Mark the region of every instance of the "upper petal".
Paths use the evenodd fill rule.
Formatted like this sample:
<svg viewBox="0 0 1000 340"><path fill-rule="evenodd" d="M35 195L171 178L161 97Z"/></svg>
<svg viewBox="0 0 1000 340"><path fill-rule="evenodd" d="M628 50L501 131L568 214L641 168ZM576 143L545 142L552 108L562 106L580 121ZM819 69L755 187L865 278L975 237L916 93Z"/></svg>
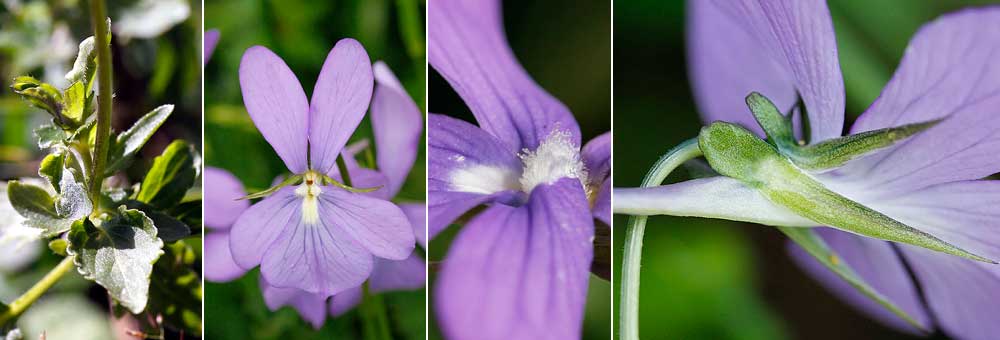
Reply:
<svg viewBox="0 0 1000 340"><path fill-rule="evenodd" d="M1000 331L1000 303L997 303L997 292L1000 292L1000 266L970 260L938 253L913 246L902 245L902 253L908 261L921 285L928 305L933 312L940 327L947 334L955 338L979 340L994 339Z"/></svg>
<svg viewBox="0 0 1000 340"><path fill-rule="evenodd" d="M282 59L263 46L254 46L247 49L242 58L239 69L240 84L245 106L256 127L292 172L301 173L307 169L307 127L309 123L309 104L299 81Z"/></svg>
<svg viewBox="0 0 1000 340"><path fill-rule="evenodd" d="M508 45L503 30L499 0L474 1L454 0L433 1L428 7L428 60L431 66L445 78L466 103L482 128L503 141L510 151L517 152L523 148L534 149L556 127L571 132L576 145L580 144L579 128L573 116L565 106L535 83L521 66Z"/></svg>
<svg viewBox="0 0 1000 340"><path fill-rule="evenodd" d="M898 254L888 242L859 236L831 228L818 228L817 233L865 282L891 302L916 320L927 330L932 330L934 326L921 300L916 287L911 279ZM855 308L865 313L884 324L893 328L916 335L920 334L919 330L860 292L827 268L800 247L789 241L789 252L795 262L824 286Z"/></svg>
<svg viewBox="0 0 1000 340"><path fill-rule="evenodd" d="M849 164L841 173L863 182L865 187L885 187L904 191L951 181L978 179L1000 171L1000 157L995 157L1000 150L1000 119L996 119L997 107L1000 107L1000 7L977 8L945 15L921 28L911 41L895 74L874 104L861 116L851 129L853 133L945 118L937 125L913 137L896 147Z"/></svg>
<svg viewBox="0 0 1000 340"><path fill-rule="evenodd" d="M776 96L776 104L787 112L794 103L794 97L789 97L788 89L773 82L790 76L795 89L807 108L812 143L840 136L843 129L845 97L843 80L839 65L835 35L831 17L825 1L817 0L754 0L724 1L712 1L717 8L715 12L706 7L704 17L695 17L691 20L711 20L691 25L702 25L706 39L720 39L714 43L706 43L704 50L728 70L735 72L720 77L715 84L736 89L741 88L731 85L724 85L720 82L747 76L746 72L759 72L763 75L761 81L743 81L735 84L756 85L764 84L764 88L756 90L769 97ZM727 17L747 34L753 37L751 41L733 42L741 36L737 35L727 38L722 35L736 32L737 28L711 28L706 25L722 25L723 18ZM725 98L732 106L734 101L742 102L747 93L733 93L734 99ZM723 43L741 47L746 54L723 48ZM706 88L706 100L714 100L712 88ZM748 59L748 63L720 60L726 57L733 59ZM760 53L766 53L772 61L766 63ZM776 94L769 94L761 90L775 90ZM708 69L714 65L702 65ZM751 67L764 67L757 70ZM735 112L748 112L743 109Z"/></svg>
<svg viewBox="0 0 1000 340"><path fill-rule="evenodd" d="M251 269L260 264L265 250L288 228L299 223L301 212L301 199L296 196L292 187L285 187L248 208L235 222L230 231L230 246L233 258L237 264L245 269Z"/></svg>
<svg viewBox="0 0 1000 340"><path fill-rule="evenodd" d="M422 143L421 136L423 129L423 116L419 108L399 82L387 65L381 61L377 61L374 66L375 88L371 106L371 113L370 118L377 150L376 159L379 169L389 180L386 190L389 197L394 197L400 190L416 159L419 147Z"/></svg>
<svg viewBox="0 0 1000 340"><path fill-rule="evenodd" d="M326 304L327 296L309 293L304 291L293 288L280 288L271 286L262 275L259 280L259 284L266 304L271 311L276 311L283 306L289 305L296 309L301 316L312 325L314 329L320 329L324 323L326 318Z"/></svg>
<svg viewBox="0 0 1000 340"><path fill-rule="evenodd" d="M206 227L217 229L229 229L242 212L250 206L250 202L246 200L237 200L247 194L241 182L229 172L218 168L207 166L204 170L204 198L205 212L204 223Z"/></svg>
<svg viewBox="0 0 1000 340"><path fill-rule="evenodd" d="M328 173L336 168L336 158L363 118L371 100L374 83L370 59L362 45L354 39L347 38L338 41L328 55L319 75L313 91L309 115L309 124L308 135L312 168L323 173Z"/></svg>
<svg viewBox="0 0 1000 340"><path fill-rule="evenodd" d="M593 222L586 199L578 180L566 178L551 184L543 184L534 189L529 204L519 207L494 205L467 223L452 244L443 266L436 289L435 302L444 333L448 338L465 339L568 339L580 337L592 252Z"/></svg>
<svg viewBox="0 0 1000 340"><path fill-rule="evenodd" d="M426 263L420 256L415 253L411 253L406 259L398 261L381 259L376 259L373 271L369 280L369 286L372 292L381 292L395 290L406 290L423 288L426 280Z"/></svg>
<svg viewBox="0 0 1000 340"><path fill-rule="evenodd" d="M323 221L339 229L338 233L342 233L349 236L356 243L377 257L395 260L401 260L407 258L415 247L415 237L411 226L406 216L399 207L388 201L377 199L329 186L324 188L319 198L319 212Z"/></svg>

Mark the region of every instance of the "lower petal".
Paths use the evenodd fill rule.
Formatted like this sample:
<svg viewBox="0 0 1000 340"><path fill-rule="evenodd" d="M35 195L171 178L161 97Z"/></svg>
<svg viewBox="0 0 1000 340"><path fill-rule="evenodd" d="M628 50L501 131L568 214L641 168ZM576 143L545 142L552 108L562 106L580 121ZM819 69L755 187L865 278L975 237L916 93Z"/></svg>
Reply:
<svg viewBox="0 0 1000 340"><path fill-rule="evenodd" d="M909 276L898 254L888 242L859 236L830 228L818 228L817 232L830 247L867 283L878 292L929 330L933 329L933 325L920 299L916 288ZM871 299L862 294L820 263L799 246L789 241L789 251L794 261L821 284L852 306L884 324L898 330L917 335L921 333L911 325Z"/></svg>
<svg viewBox="0 0 1000 340"><path fill-rule="evenodd" d="M407 217L400 208L391 202L350 192L329 186L323 188L323 192L319 197L319 211L324 224L335 227L329 229L333 233L341 233L350 238L373 255L383 258L394 260L401 260L407 258L415 247L415 237Z"/></svg>
<svg viewBox="0 0 1000 340"><path fill-rule="evenodd" d="M250 270L261 263L264 252L285 230L298 224L300 219L301 199L296 196L292 187L287 187L278 191L248 208L234 223L230 231L230 247L233 259L240 267Z"/></svg>
<svg viewBox="0 0 1000 340"><path fill-rule="evenodd" d="M1000 267L993 265L942 254L911 246L903 245L902 250L903 255L911 266L923 289L927 303L939 325L947 335L960 339L995 339L1000 332L1000 304L997 300L997 294L1000 290Z"/></svg>
<svg viewBox="0 0 1000 340"><path fill-rule="evenodd" d="M512 191L508 191L487 195L475 193L444 191L432 192L428 194L429 201L428 210L428 234L432 236L436 235L445 229L458 218L470 210L482 204L490 203L496 201L510 201L517 200L520 194Z"/></svg>
<svg viewBox="0 0 1000 340"><path fill-rule="evenodd" d="M563 179L551 184L543 184L535 188L527 205L516 207L495 204L466 224L452 244L443 266L436 289L435 302L444 333L450 338L505 339L567 339L580 337L592 252L593 222L585 195L577 179Z"/></svg>
<svg viewBox="0 0 1000 340"><path fill-rule="evenodd" d="M272 286L262 276L259 281L265 303L271 311L275 311L284 306L289 305L296 309L300 315L316 329L320 329L325 321L326 317L326 302L327 296L323 295L309 293L295 288L280 288Z"/></svg>
<svg viewBox="0 0 1000 340"><path fill-rule="evenodd" d="M204 274L205 280L212 282L228 282L244 275L248 271L236 264L230 250L229 233L225 231L221 232L208 232L204 237Z"/></svg>
<svg viewBox="0 0 1000 340"><path fill-rule="evenodd" d="M363 294L363 290L361 286L346 290L332 297L329 303L329 314L333 317L338 317L342 315L357 306L361 302Z"/></svg>
<svg viewBox="0 0 1000 340"><path fill-rule="evenodd" d="M307 224L301 221L300 214L295 214L296 223L287 227L266 251L261 266L262 276L274 286L284 288L295 288L313 293L328 296L362 284L371 272L373 264L371 253L343 231L341 227L329 223L329 219L322 217L318 224Z"/></svg>
<svg viewBox="0 0 1000 340"><path fill-rule="evenodd" d="M404 203L399 205L400 208L406 216L412 227L417 242L426 249L428 238L432 238L436 235L427 235L426 210L426 205L422 203Z"/></svg>
<svg viewBox="0 0 1000 340"><path fill-rule="evenodd" d="M415 253L412 253L409 258L399 261L376 259L372 273L369 280L370 290L374 293L395 290L409 290L424 287L426 279L426 264L423 259Z"/></svg>

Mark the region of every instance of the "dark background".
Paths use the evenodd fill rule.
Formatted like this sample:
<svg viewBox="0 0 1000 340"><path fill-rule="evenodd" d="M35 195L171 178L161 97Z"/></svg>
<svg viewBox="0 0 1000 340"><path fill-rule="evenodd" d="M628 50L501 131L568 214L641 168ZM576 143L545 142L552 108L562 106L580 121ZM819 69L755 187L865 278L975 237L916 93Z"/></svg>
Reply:
<svg viewBox="0 0 1000 340"><path fill-rule="evenodd" d="M647 338L700 339L905 339L910 337L885 327L855 311L803 273L785 254L785 237L778 230L760 225L707 219L666 217L652 217L645 231L640 290L640 334ZM701 125L691 93L685 57L685 6L683 1L642 0L615 1L615 81L614 178L616 187L635 187L658 157L680 142L696 136ZM893 72L910 38L920 25L946 12L987 1L838 0L829 2L834 21L847 98L847 119L850 123L875 99ZM615 216L615 264L620 264L626 218ZM686 171L677 171L667 182L686 179ZM620 268L616 266L616 298Z"/></svg>
<svg viewBox="0 0 1000 340"><path fill-rule="evenodd" d="M611 95L610 83L611 61L610 45L611 35L611 4L609 0L587 1L555 0L550 1L509 0L503 2L504 20L508 40L518 59L535 81L551 94L567 105L580 125L584 142L610 129ZM585 339L609 339L611 327L611 295L609 282L592 275L589 290L583 330ZM468 108L442 77L431 68L429 72L428 93L430 112L444 114L474 122ZM461 227L452 226L431 242L430 260L439 261L445 258L449 244ZM434 320L433 302L431 302L430 319L430 339L440 339L441 335ZM434 268L432 264L431 287L434 283Z"/></svg>

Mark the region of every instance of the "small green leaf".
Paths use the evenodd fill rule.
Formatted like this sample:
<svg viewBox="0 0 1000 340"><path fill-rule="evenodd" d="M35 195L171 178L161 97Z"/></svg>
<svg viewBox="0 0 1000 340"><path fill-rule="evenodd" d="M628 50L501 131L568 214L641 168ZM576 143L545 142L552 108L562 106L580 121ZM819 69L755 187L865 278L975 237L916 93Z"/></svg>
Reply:
<svg viewBox="0 0 1000 340"><path fill-rule="evenodd" d="M47 149L64 142L67 137L67 133L62 129L54 125L46 124L32 130L38 139L38 145L40 149Z"/></svg>
<svg viewBox="0 0 1000 340"><path fill-rule="evenodd" d="M49 84L40 82L33 78L29 77L19 77L14 80L13 91L19 95L33 106L46 111L55 118L57 123L64 128L70 126L66 120L61 116L63 99L61 91Z"/></svg>
<svg viewBox="0 0 1000 340"><path fill-rule="evenodd" d="M26 219L25 224L31 227L42 229L46 235L53 235L68 230L72 222L61 219L56 211L54 200L45 189L37 186L16 181L9 181L7 188L7 192L10 203L19 214Z"/></svg>
<svg viewBox="0 0 1000 340"><path fill-rule="evenodd" d="M48 243L48 248L56 254L62 256L67 256L66 249L68 245L66 240L61 238L57 238L52 240Z"/></svg>
<svg viewBox="0 0 1000 340"><path fill-rule="evenodd" d="M149 296L150 276L153 269L153 265L163 252L163 241L158 238L152 221L142 212L121 206L115 215L104 215L97 219L96 224L89 219L83 219L74 223L69 234L70 245L67 252L76 256L74 261L80 273L86 278L94 281L104 287L115 300L134 314L139 314L145 309Z"/></svg>
<svg viewBox="0 0 1000 340"><path fill-rule="evenodd" d="M83 122L86 114L84 111L86 98L85 85L80 82L76 82L66 89L63 96L63 104L61 114L67 121L72 122L73 126L77 126Z"/></svg>
<svg viewBox="0 0 1000 340"><path fill-rule="evenodd" d="M71 83L81 82L86 85L85 90L86 95L91 92L94 77L96 73L97 63L97 54L95 48L95 40L92 35L84 40L79 44L78 55L74 63L73 69L66 74L65 78Z"/></svg>
<svg viewBox="0 0 1000 340"><path fill-rule="evenodd" d="M50 185L54 187L57 193L61 191L60 184L62 176L65 159L65 154L61 152L54 152L47 155L41 162L39 167L38 174L49 182Z"/></svg>
<svg viewBox="0 0 1000 340"><path fill-rule="evenodd" d="M146 114L141 118L126 131L117 136L110 148L109 153L109 160L106 175L110 175L117 171L122 170L130 164L132 157L149 139L170 115L175 107L172 105L163 105Z"/></svg>
<svg viewBox="0 0 1000 340"><path fill-rule="evenodd" d="M200 172L200 156L192 146L182 141L175 141L169 145L163 153L155 158L152 166L142 183L136 199L140 201L161 209L166 209L172 207L182 199L186 191L193 186L195 179Z"/></svg>
<svg viewBox="0 0 1000 340"><path fill-rule="evenodd" d="M126 202L126 206L131 209L136 209L145 213L153 222L157 230L157 234L164 242L173 242L191 235L191 229L182 222L167 214L156 210L154 207L138 201L131 200Z"/></svg>
<svg viewBox="0 0 1000 340"><path fill-rule="evenodd" d="M925 328L911 316L890 301L883 295L863 280L846 262L841 260L837 253L832 250L812 228L790 227L777 227L793 241L805 250L818 261L864 295L886 308L891 312L922 331L927 332Z"/></svg>

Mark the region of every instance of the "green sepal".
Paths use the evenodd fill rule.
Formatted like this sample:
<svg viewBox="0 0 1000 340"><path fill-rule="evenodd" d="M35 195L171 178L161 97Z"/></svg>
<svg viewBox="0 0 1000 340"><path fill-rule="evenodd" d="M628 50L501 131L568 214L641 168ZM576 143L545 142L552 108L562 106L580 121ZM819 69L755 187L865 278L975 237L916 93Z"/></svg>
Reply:
<svg viewBox="0 0 1000 340"><path fill-rule="evenodd" d="M939 120L904 125L897 127L880 129L837 138L829 139L815 144L803 145L795 140L791 115L783 115L775 105L767 98L757 92L753 92L746 97L746 102L758 123L764 131L770 144L777 148L779 152L787 157L797 166L805 170L816 171L831 169L842 166L849 161L872 153L878 150L894 145L898 142L932 127L941 121Z"/></svg>
<svg viewBox="0 0 1000 340"><path fill-rule="evenodd" d="M812 228L790 227L776 227L791 239L819 262L861 293L887 309L907 322L925 333L929 331L912 317L871 286L861 277L832 249L826 243Z"/></svg>
<svg viewBox="0 0 1000 340"><path fill-rule="evenodd" d="M716 122L701 129L699 136L699 146L711 166L722 175L739 180L763 194L769 201L788 208L797 214L820 224L878 239L914 245L983 262L996 263L991 260L971 253L927 233L909 226L830 190L797 167L787 158L778 153L777 149L741 126L724 122Z"/></svg>
<svg viewBox="0 0 1000 340"><path fill-rule="evenodd" d="M785 153L796 165L803 169L816 171L837 168L852 160L869 154L880 149L892 146L902 140L935 126L941 120L936 120L927 122L910 124L897 127L874 130L843 137L831 139L815 144L796 147Z"/></svg>
<svg viewBox="0 0 1000 340"><path fill-rule="evenodd" d="M127 130L118 135L113 141L109 148L108 159L108 165L105 172L105 176L113 175L114 173L127 167L131 162L133 157L144 145L152 136L171 114L174 108L174 105L162 105L146 114L138 120Z"/></svg>
<svg viewBox="0 0 1000 340"><path fill-rule="evenodd" d="M178 140L170 144L161 155L155 158L152 166L146 175L136 196L137 200L151 205L160 209L167 209L177 204L184 196L187 190L193 186L195 180L200 174L200 156L194 147L183 141Z"/></svg>
<svg viewBox="0 0 1000 340"><path fill-rule="evenodd" d="M61 238L52 239L48 244L49 249L54 253L61 256L67 256L66 249L69 246L66 240Z"/></svg>
<svg viewBox="0 0 1000 340"><path fill-rule="evenodd" d="M121 205L114 214L103 214L94 221L89 218L81 219L73 224L68 237L69 242L68 253L75 256L74 263L83 277L99 284L104 287L112 298L134 314L139 314L145 309L149 296L149 286L153 265L163 252L163 241L158 238L152 220L140 211L128 209Z"/></svg>
<svg viewBox="0 0 1000 340"><path fill-rule="evenodd" d="M333 185L339 188L346 190L350 192L359 193L367 193L375 191L383 187L384 186L379 186L367 188L356 188L342 183L332 178L327 175L323 174L322 177L322 181L324 185Z"/></svg>
<svg viewBox="0 0 1000 340"><path fill-rule="evenodd" d="M294 175L288 177L278 184L274 186L263 191L258 192L250 194L246 196L239 198L239 200L245 200L261 198L269 196L275 192L286 186L299 183L303 180L303 175Z"/></svg>

